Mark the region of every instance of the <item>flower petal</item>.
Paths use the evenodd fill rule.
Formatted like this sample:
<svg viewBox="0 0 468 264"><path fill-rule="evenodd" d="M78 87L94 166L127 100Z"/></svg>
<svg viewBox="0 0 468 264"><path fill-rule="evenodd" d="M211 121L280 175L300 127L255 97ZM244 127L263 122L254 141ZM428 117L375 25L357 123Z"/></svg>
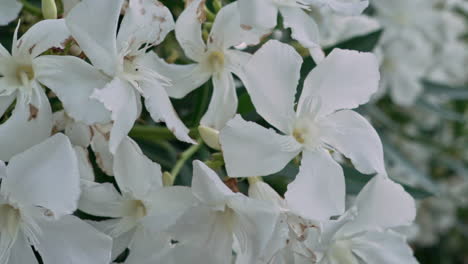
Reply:
<svg viewBox="0 0 468 264"><path fill-rule="evenodd" d="M11 94L11 95L4 96L0 96L0 117L2 117L5 113L6 111L11 105L15 99L15 94ZM1 91L1 87L0 89Z"/></svg>
<svg viewBox="0 0 468 264"><path fill-rule="evenodd" d="M383 149L381 141L377 133L370 123L361 115L351 110L343 110L334 113L326 117L320 124L321 137L323 141L331 146L351 160L356 168L361 172L367 174L377 173L382 174L386 173L384 161Z"/></svg>
<svg viewBox="0 0 468 264"><path fill-rule="evenodd" d="M78 218L72 215L63 217L59 220L55 221L42 221L40 225L43 232L39 239L40 243L36 246L45 263L58 264L78 262L84 264L95 264L110 263L111 259L112 239L108 236L99 232L90 225Z"/></svg>
<svg viewBox="0 0 468 264"><path fill-rule="evenodd" d="M318 46L320 41L319 36L319 31L318 26L314 19L301 9L297 7L289 7L283 6L279 10L283 18L284 28L291 28L292 34L292 38L300 42L304 47L309 48L314 48Z"/></svg>
<svg viewBox="0 0 468 264"><path fill-rule="evenodd" d="M369 1L365 0L353 1L331 0L332 1L328 1L328 6L334 11L342 15L351 16L356 16L361 14L369 5Z"/></svg>
<svg viewBox="0 0 468 264"><path fill-rule="evenodd" d="M206 46L202 38L202 31L201 24L206 21L205 6L205 0L192 0L186 8L177 19L175 29L176 38L184 51L186 56L195 61L200 61L202 58L206 49Z"/></svg>
<svg viewBox="0 0 468 264"><path fill-rule="evenodd" d="M118 64L117 59L117 48L116 44L117 26L123 2L123 0L103 0L99 1L91 0L83 0L72 9L66 18L66 23L74 38L90 60L93 65L110 75L114 75Z"/></svg>
<svg viewBox="0 0 468 264"><path fill-rule="evenodd" d="M293 137L280 135L276 133L273 129L267 129L252 122L247 122L238 115L235 118L228 122L226 126L220 133L220 141L222 148L228 174L231 177L240 177L263 176L278 172L286 166L289 161L290 161L301 152L301 146Z"/></svg>
<svg viewBox="0 0 468 264"><path fill-rule="evenodd" d="M1 192L12 200L24 206L40 206L50 210L54 213L55 217L73 213L76 209L80 193L80 178L78 166L74 151L67 137L62 134L57 134L43 142L13 157L10 161L7 168L7 173L8 177L2 183ZM34 189L30 188L34 185Z"/></svg>
<svg viewBox="0 0 468 264"><path fill-rule="evenodd" d="M42 53L53 47L64 48L64 44L66 39L70 37L70 33L67 28L64 19L52 19L50 20L44 20L39 22L35 24L16 42L16 46L12 47L12 52L13 56L27 56L31 58L35 58Z"/></svg>
<svg viewBox="0 0 468 264"><path fill-rule="evenodd" d="M349 234L379 228L385 228L396 227L410 224L414 221L416 213L415 202L413 198L404 190L402 186L385 177L379 176L375 176L372 180L367 183L357 196L355 204L358 210L358 214L355 220L347 225L342 232Z"/></svg>
<svg viewBox="0 0 468 264"><path fill-rule="evenodd" d="M101 102L90 98L91 94L95 89L104 87L109 80L104 76L95 68L78 58L69 56L42 56L34 60L35 71L38 81L52 90L62 102L68 115L77 121L81 121L89 125L96 123L104 123L110 121L110 114Z"/></svg>
<svg viewBox="0 0 468 264"><path fill-rule="evenodd" d="M89 158L89 154L87 148L85 148L78 146L74 146L74 150L77 157L78 167L79 167L80 177L81 181L89 182L93 182L95 181L95 177L93 168L91 162Z"/></svg>
<svg viewBox="0 0 468 264"><path fill-rule="evenodd" d="M8 24L17 18L22 8L22 4L18 1L14 0L5 0L7 1L2 1L2 7L0 10L0 26L4 26Z"/></svg>
<svg viewBox="0 0 468 264"><path fill-rule="evenodd" d="M15 243L11 249L10 252L9 260L8 260L7 264L26 264L24 263L38 264L38 262L29 243L25 237L21 232L17 237Z"/></svg>
<svg viewBox="0 0 468 264"><path fill-rule="evenodd" d="M292 132L292 123L295 117L294 106L296 89L299 81L302 62L301 56L290 46L275 40L270 40L259 49L252 57L245 67L244 71L246 76L242 79L247 90L258 113L268 122L284 133L288 134ZM282 61L279 65L278 61Z"/></svg>
<svg viewBox="0 0 468 264"><path fill-rule="evenodd" d="M285 197L288 205L294 212L311 220L328 220L333 216L342 215L345 210L345 184L343 171L340 165L334 160L326 150L320 149L314 151L304 151L299 173L294 181L289 184Z"/></svg>
<svg viewBox="0 0 468 264"><path fill-rule="evenodd" d="M93 129L94 135L91 141L91 147L95 155L96 159L96 163L101 170L106 174L110 176L114 176L113 169L113 156L109 148L110 133L111 127L106 126L102 126L96 125Z"/></svg>
<svg viewBox="0 0 468 264"><path fill-rule="evenodd" d="M95 183L89 183L82 187L82 193L79 202L79 209L88 214L96 216L107 217L115 217L115 218L123 216L123 199L119 192L115 188L112 183L105 183L101 184Z"/></svg>
<svg viewBox="0 0 468 264"><path fill-rule="evenodd" d="M299 101L298 112L302 112L302 108L307 98L316 97L320 98L321 104L321 108L318 114L319 117L332 113L337 110L344 109L350 109L358 107L361 104L368 102L372 94L376 92L378 88L379 78L379 68L377 58L371 53L361 53L356 51L335 49L315 68L310 72L305 81L303 90Z"/></svg>
<svg viewBox="0 0 468 264"><path fill-rule="evenodd" d="M0 125L0 147L0 160L8 161L13 156L16 154L24 151L30 147L39 143L50 136L53 124L51 108L47 98L41 87L38 97L40 98L32 100L31 104L27 104L24 97L18 95L16 105L10 118L4 123ZM38 103L39 99L42 103Z"/></svg>
<svg viewBox="0 0 468 264"><path fill-rule="evenodd" d="M238 6L240 14L240 18L241 26L248 28L253 27L251 28L273 29L277 23L277 19L278 9L272 1L264 0L238 0Z"/></svg>
<svg viewBox="0 0 468 264"><path fill-rule="evenodd" d="M234 79L231 73L226 71L221 72L223 73L216 74L212 77L213 85L213 92L208 109L202 118L200 124L219 130L223 128L228 120L234 117L237 111L238 101Z"/></svg>
<svg viewBox="0 0 468 264"><path fill-rule="evenodd" d="M195 197L199 199L204 204L211 207L215 210L224 210L228 197L235 194L224 184L216 173L201 161L195 160L193 163L192 191Z"/></svg>
<svg viewBox="0 0 468 264"><path fill-rule="evenodd" d="M190 131L180 119L171 102L164 87L160 83L156 82L142 82L141 86L142 94L145 99L145 105L152 118L156 122L165 122L167 128L173 132L177 139L185 142L194 144L195 142L188 134Z"/></svg>
<svg viewBox="0 0 468 264"><path fill-rule="evenodd" d="M157 188L162 188L162 177L161 166L157 163L152 161L143 154L139 146L130 137L126 137L122 141L117 150L114 156L114 175L122 193L128 193L138 199L144 199L147 194Z"/></svg>

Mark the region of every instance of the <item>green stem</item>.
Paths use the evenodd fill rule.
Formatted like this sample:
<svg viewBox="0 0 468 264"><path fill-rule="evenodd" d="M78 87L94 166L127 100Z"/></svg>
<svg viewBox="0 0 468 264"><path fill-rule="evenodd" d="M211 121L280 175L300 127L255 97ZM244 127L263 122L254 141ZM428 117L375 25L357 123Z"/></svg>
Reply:
<svg viewBox="0 0 468 264"><path fill-rule="evenodd" d="M30 3L26 0L20 0L23 5L23 9L33 15L42 17L42 10L34 5Z"/></svg>
<svg viewBox="0 0 468 264"><path fill-rule="evenodd" d="M135 125L131 131L130 130L129 136L136 139L147 140L147 141L156 142L163 140L172 140L176 139L173 133L169 129L165 127L151 126ZM195 137L199 134L196 128L192 129L191 129L189 134L191 137Z"/></svg>
<svg viewBox="0 0 468 264"><path fill-rule="evenodd" d="M170 178L167 183L172 186L180 171L190 157L191 157L200 149L203 144L203 142L201 138L200 138L196 140L198 144L194 145L193 145L182 153L179 160L177 161L170 174Z"/></svg>

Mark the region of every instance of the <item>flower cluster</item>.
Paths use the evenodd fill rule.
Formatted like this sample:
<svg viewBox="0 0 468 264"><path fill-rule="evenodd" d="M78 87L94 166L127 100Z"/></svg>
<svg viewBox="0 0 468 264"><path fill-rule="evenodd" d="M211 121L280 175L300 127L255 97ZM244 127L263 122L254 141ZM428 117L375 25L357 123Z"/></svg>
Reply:
<svg viewBox="0 0 468 264"><path fill-rule="evenodd" d="M155 0L83 0L64 2L64 18L57 19L54 1L42 1L45 19L36 23L19 37L21 21L17 27L9 50L0 44L0 225L0 264L63 263L103 264L115 261L139 264L151 263L176 264L192 263L283 264L318 263L323 264L356 263L418 263L401 228L412 224L416 216L415 201L400 184L389 178L384 160L384 151L379 135L369 121L355 109L369 102L382 85L411 87L412 81L419 84L420 75L411 73L411 80L399 75L408 73L405 66L397 66L398 72L391 73L393 54L414 44L422 54L413 54L427 59L425 40L412 37L413 31L399 32L399 23L413 23L412 17L394 11L407 1L374 0L378 21L387 28L381 43L382 60L372 53L338 48L328 51L322 47L327 34L330 41L339 30L346 31L335 19L356 19L370 3L364 0L239 0L222 5L220 1L186 0L184 9L175 20L169 8ZM205 143L214 152L209 159L194 160L190 187L174 184L181 167L179 161L170 174L146 155L140 146L129 134L143 115L149 115L154 123L163 123L170 135L190 147L179 159L184 162ZM181 99L211 80L213 93L205 111L197 121L195 130L187 128L170 99ZM278 17L302 51L310 54L316 66L302 78L304 59L293 46L268 37L278 28ZM343 166L351 165L359 172L373 176L352 200L348 200ZM282 171L289 164L299 165L298 172L283 194L261 178ZM174 37L191 64L178 64L156 52L165 39ZM239 113L238 86L243 86L261 120L255 123ZM0 2L0 25L15 19L22 6L17 1ZM413 102L417 96L391 90L395 99ZM419 63L417 59L398 57L398 63ZM244 178L248 183L248 189L240 192L238 184ZM414 27L433 25L418 20ZM98 180L97 168L108 180ZM381 81L379 67L383 70L384 85ZM416 9L424 5L413 0Z"/></svg>

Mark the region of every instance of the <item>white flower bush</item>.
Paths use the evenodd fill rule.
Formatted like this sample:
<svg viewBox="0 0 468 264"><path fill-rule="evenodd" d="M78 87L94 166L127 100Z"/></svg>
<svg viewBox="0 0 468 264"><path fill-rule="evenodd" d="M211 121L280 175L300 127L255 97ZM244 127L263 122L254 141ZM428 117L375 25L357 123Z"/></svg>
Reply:
<svg viewBox="0 0 468 264"><path fill-rule="evenodd" d="M418 263L403 231L415 224L417 204L413 196L425 191L398 183L414 176L411 171L396 171L402 166L387 146L388 138L374 123L393 124L381 115L378 103L387 89L395 103L409 107L417 103L447 102L423 95L425 82L464 84L466 77L464 54L452 63L435 63L434 59L459 55L465 46L460 38L464 26L453 10L464 6L462 2L361 0L248 0L226 1L185 0L184 4L173 1L141 0L96 0L42 1L42 10L31 1L0 1L0 24L14 28L13 34L0 40L12 43L11 47L0 44L0 264L128 263L197 264L265 264ZM436 185L426 179L407 181L433 191ZM355 39L373 41L372 45L353 46ZM287 171L280 185L274 180Z"/></svg>

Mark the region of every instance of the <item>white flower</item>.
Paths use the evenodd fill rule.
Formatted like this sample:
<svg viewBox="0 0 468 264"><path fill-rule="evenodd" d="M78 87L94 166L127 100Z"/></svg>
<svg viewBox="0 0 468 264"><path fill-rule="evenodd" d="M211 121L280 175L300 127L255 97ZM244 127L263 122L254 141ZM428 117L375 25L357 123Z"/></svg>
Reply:
<svg viewBox="0 0 468 264"><path fill-rule="evenodd" d="M199 0L193 0L177 19L175 32L177 39L184 51L186 56L197 63L186 65L175 65L167 64L162 60L152 53L152 63L156 69L172 80L172 86L167 88L168 95L175 98L181 98L206 82L211 78L213 83L213 94L207 111L201 121L201 125L219 130L224 127L225 123L235 115L238 104L234 79L232 73L243 79L242 68L249 58L250 54L229 48L242 43L257 44L262 32L243 30L240 26L239 14L235 2L222 8L217 15L206 44L202 38L202 24L205 20L204 7L205 1Z"/></svg>
<svg viewBox="0 0 468 264"><path fill-rule="evenodd" d="M368 101L371 94L377 90L379 78L377 59L370 53L361 53L354 51L336 49L307 76L296 111L294 109L295 95L298 82L302 58L289 46L276 41L270 41L256 53L245 67L246 77L245 84L258 113L284 135L278 134L275 130L264 128L252 122L246 122L239 116L230 121L220 133L220 140L228 174L232 177L264 176L277 172L302 151L302 166L316 177L334 177L338 183L324 186L324 196L343 195L341 190L344 186L341 167L332 159L328 150L336 150L350 159L358 170L364 173L385 173L382 145L376 132L366 119L357 113L348 109L354 108ZM296 179L297 187L301 188L300 182L309 180L300 174ZM326 188L338 188L327 193ZM281 60L281 64L275 63Z"/></svg>
<svg viewBox="0 0 468 264"><path fill-rule="evenodd" d="M314 236L310 236L305 243L316 253L318 263L330 264L341 263L350 263L354 264L363 263L369 264L378 263L390 264L395 263L418 263L414 257L411 249L406 243L405 237L391 230L393 228L408 225L414 220L416 212L413 198L398 184L385 177L376 176L363 188L357 197L354 206L350 209L337 220L324 221L321 226L322 230Z"/></svg>
<svg viewBox="0 0 468 264"><path fill-rule="evenodd" d="M117 33L118 22L123 0L116 0L96 1L86 0L76 5L66 18L67 24L73 36L95 67L103 71L111 80L104 86L94 86L95 90L92 96L102 102L112 113L111 117L114 122L110 136L110 149L113 154L120 143L128 133L141 112L140 94L145 98L145 104L153 119L158 122L164 121L168 127L180 140L193 143L192 139L187 135L189 131L178 117L166 93L164 86L165 78L155 71L142 64L145 59L147 50L163 41L168 32L175 26L170 11L160 3L149 0L140 1L136 0L131 1Z"/></svg>
<svg viewBox="0 0 468 264"><path fill-rule="evenodd" d="M234 193L223 183L215 172L210 169L203 163L199 161L193 161L194 170L192 184L192 192L198 201L198 205L187 211L170 231L177 243L171 251L171 255L202 256L203 261L192 263L231 263L233 243L235 238L242 256L242 263L252 263L266 248L268 242L273 233L279 211L267 203L249 198L239 193ZM163 260L159 263L168 263Z"/></svg>
<svg viewBox="0 0 468 264"><path fill-rule="evenodd" d="M6 25L11 22L17 18L23 6L20 1L14 0L5 0L0 3L0 26Z"/></svg>
<svg viewBox="0 0 468 264"><path fill-rule="evenodd" d="M291 28L292 32L292 37L297 40L305 47L311 50L312 56L316 59L321 60L324 55L316 52L320 50L320 42L319 29L315 20L305 12L314 8L318 9L326 7L337 13L348 15L358 15L368 6L369 2L365 1L319 0L239 0L238 3L241 19L241 23L244 28L250 28L273 29L277 23L277 17L278 11L282 15L284 27Z"/></svg>
<svg viewBox="0 0 468 264"><path fill-rule="evenodd" d="M45 263L58 264L68 263L72 259L79 259L81 263L93 264L110 263L111 239L71 214L76 210L80 192L78 167L74 152L68 139L62 134L58 134L43 142L13 157L6 168L2 162L0 166L1 183L0 196L0 262L10 264L19 263L38 263L30 246L36 249Z"/></svg>
<svg viewBox="0 0 468 264"><path fill-rule="evenodd" d="M11 54L0 45L0 87L0 115L3 115L5 111L16 98L16 106L12 116L5 123L0 126L1 142L0 159L7 160L13 155L22 151L46 138L50 135L52 124L52 118L50 105L42 85L46 86L52 90L62 102L67 113L75 119L88 123L109 121L109 114L98 101L89 99L93 86L85 80L93 79L93 85L97 82L106 83L101 76L91 65L75 57L67 56L38 56L52 47L63 47L65 40L69 37L69 33L63 20L44 20L31 27L21 38L17 39L18 28L16 29Z"/></svg>
<svg viewBox="0 0 468 264"><path fill-rule="evenodd" d="M116 218L95 223L99 230L103 230L114 238L113 259L121 253L128 247L133 250L133 243L141 239L145 240L148 232L158 233L163 231L175 223L185 210L193 204L193 197L189 188L178 186L164 188L162 182L162 174L160 165L148 159L141 151L137 144L127 136L119 146L114 157L114 176L121 192L120 194L110 182L101 184L88 182L87 186L83 188L83 192L79 204L81 210L91 215ZM129 262L141 263L143 256L130 254Z"/></svg>

